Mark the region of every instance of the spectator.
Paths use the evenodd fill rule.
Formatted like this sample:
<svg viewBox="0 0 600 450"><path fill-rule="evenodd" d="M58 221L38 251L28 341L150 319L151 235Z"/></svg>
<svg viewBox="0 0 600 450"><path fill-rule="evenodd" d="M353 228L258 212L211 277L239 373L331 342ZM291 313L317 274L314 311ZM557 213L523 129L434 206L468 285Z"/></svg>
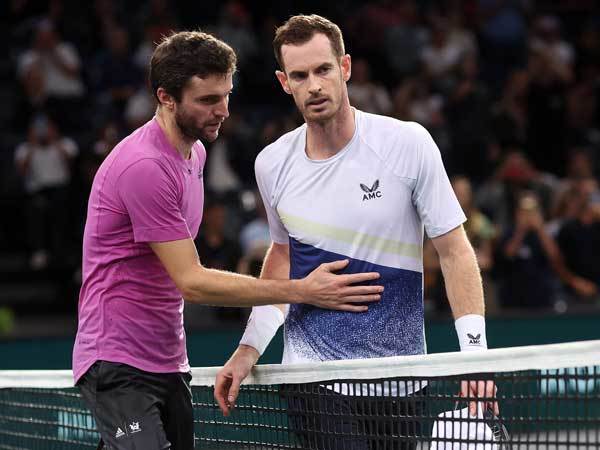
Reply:
<svg viewBox="0 0 600 450"><path fill-rule="evenodd" d="M471 34L460 28L452 29L448 18L435 13L431 18L431 30L432 30L430 43L423 49L422 60L429 76L435 79L441 80L441 78L455 70L463 59L468 55L476 52L476 45Z"/></svg>
<svg viewBox="0 0 600 450"><path fill-rule="evenodd" d="M586 179L572 180L564 183L560 190L558 190L556 196L552 210L551 220L547 223L547 231L556 239L564 224L573 220L577 219L587 200L590 195L598 195L598 185L595 179L591 178Z"/></svg>
<svg viewBox="0 0 600 450"><path fill-rule="evenodd" d="M151 0L143 2L136 19L140 30L148 28L154 29L151 34L159 36L167 35L172 31L176 31L179 27L179 23L178 8L176 4L167 0Z"/></svg>
<svg viewBox="0 0 600 450"><path fill-rule="evenodd" d="M223 200L219 200L217 195L212 194L206 196L205 206L201 229L196 241L196 245L200 259L203 265L210 268L235 272L242 254L240 248L236 241L226 236L226 209ZM215 309L218 319L226 319L241 320L243 313L242 308L229 308L221 307ZM197 305L193 305L194 309L199 309Z"/></svg>
<svg viewBox="0 0 600 450"><path fill-rule="evenodd" d="M81 126L82 102L85 90L80 71L80 61L77 51L72 45L61 40L52 23L48 20L41 20L36 27L32 46L19 57L18 68L19 78L24 87L29 103L33 109L46 108L54 119L61 118L61 128L70 130Z"/></svg>
<svg viewBox="0 0 600 450"><path fill-rule="evenodd" d="M402 120L416 121L429 129L443 126L445 122L443 111L444 100L442 96L431 91L430 86L426 79L417 77L408 79L399 85L394 95L394 109L392 116Z"/></svg>
<svg viewBox="0 0 600 450"><path fill-rule="evenodd" d="M528 140L529 116L528 105L527 101L530 78L528 72L522 69L517 69L510 74L506 82L502 95L500 99L493 109L492 127L494 135L500 147L522 147L526 145Z"/></svg>
<svg viewBox="0 0 600 450"><path fill-rule="evenodd" d="M398 79L414 74L418 71L421 63L421 57L423 49L429 40L429 31L421 22L419 17L417 3L413 0L406 0L400 3L401 13L402 20L388 26L385 31L383 47L385 60L392 70L392 74Z"/></svg>
<svg viewBox="0 0 600 450"><path fill-rule="evenodd" d="M225 231L226 219L226 209L223 201L219 201L216 195L206 196L212 200L206 202L201 230L196 242L198 253L203 264L207 267L222 270L235 271L241 252L240 248L236 241L228 238Z"/></svg>
<svg viewBox="0 0 600 450"><path fill-rule="evenodd" d="M261 197L256 190L253 193L256 217L245 225L243 227L240 232L240 244L242 251L245 256L252 254L256 254L256 249L262 249L257 252L263 251L262 255L264 256L264 251L270 246L271 242L269 229L266 212Z"/></svg>
<svg viewBox="0 0 600 450"><path fill-rule="evenodd" d="M522 190L529 190L535 193L543 212L549 211L552 201L552 196L558 182L556 178L550 174L537 170L524 154L514 149L509 149L508 153L491 178L481 185L477 193L476 202L480 209L498 225L503 232L514 224L514 214L515 206Z"/></svg>
<svg viewBox="0 0 600 450"><path fill-rule="evenodd" d="M592 79L596 78L600 69L600 27L596 19L590 19L581 29L577 39L576 63L583 80Z"/></svg>
<svg viewBox="0 0 600 450"><path fill-rule="evenodd" d="M415 15L415 6L413 1L375 0L377 1L367 2L355 11L355 13L349 16L347 25L349 40L358 53L363 54L372 54L373 52L379 52L382 48L386 32L391 28L403 25Z"/></svg>
<svg viewBox="0 0 600 450"><path fill-rule="evenodd" d="M499 290L500 302L503 307L530 308L543 308L552 306L557 296L557 281L553 271L554 265L560 258L558 247L553 239L545 230L541 206L536 196L531 192L523 192L518 199L514 211L514 223L504 234L500 244L501 275Z"/></svg>
<svg viewBox="0 0 600 450"><path fill-rule="evenodd" d="M46 268L51 257L57 263L65 256L68 206L68 187L71 177L71 162L78 152L77 146L71 138L61 136L57 126L45 116L39 116L32 121L29 131L28 140L17 147L15 154L15 164L24 181L25 189L29 196L27 204L27 231L30 248L32 252L30 263L31 267L36 270Z"/></svg>
<svg viewBox="0 0 600 450"><path fill-rule="evenodd" d="M248 62L258 53L258 46L256 34L251 27L252 19L251 14L242 2L237 0L229 0L225 5L222 11L221 19L214 30L215 34L232 46L236 52L240 68L245 67Z"/></svg>
<svg viewBox="0 0 600 450"><path fill-rule="evenodd" d="M581 205L576 218L566 221L559 231L557 240L565 261L565 266L573 273L567 279L567 284L576 300L597 299L600 287L600 266L598 262L598 255L600 251L600 205L597 196L588 195L584 192L579 192L582 197Z"/></svg>
<svg viewBox="0 0 600 450"><path fill-rule="evenodd" d="M526 16L530 2L526 0L478 0L479 12L481 54L483 55L484 70L483 77L490 85L492 90L499 88L504 84L507 75L516 67L521 66L526 59L526 47L527 27Z"/></svg>
<svg viewBox="0 0 600 450"><path fill-rule="evenodd" d="M355 107L366 112L385 115L390 114L392 105L390 97L385 87L377 82L371 80L370 66L367 60L360 58L353 61L352 68L352 77L348 86L348 93L350 100Z"/></svg>
<svg viewBox="0 0 600 450"><path fill-rule="evenodd" d="M443 158L447 158L447 154L450 146L449 139L450 141L446 118L444 114L444 97L440 94L432 91L430 84L425 77L416 77L405 80L396 90L393 100L393 106L392 117L402 120L415 121L426 127L437 143Z"/></svg>
<svg viewBox="0 0 600 450"><path fill-rule="evenodd" d="M151 57L158 43L159 43L163 36L167 36L172 30L162 28L150 25L145 25L143 33L143 38L135 50L133 57L133 61L139 71L143 72L147 69L149 62L150 64Z"/></svg>
<svg viewBox="0 0 600 450"><path fill-rule="evenodd" d="M121 139L122 137L118 126L116 122L112 121L107 123L101 130L99 139L93 144L93 153L97 156L102 160L106 158L110 152Z"/></svg>
<svg viewBox="0 0 600 450"><path fill-rule="evenodd" d="M207 162L207 168L206 185L210 190L222 195L236 193L246 187L251 187L255 184L254 177L254 160L258 150L251 147L255 141L252 130L241 115L231 112L229 119L222 124L219 138L211 147L211 156Z"/></svg>
<svg viewBox="0 0 600 450"><path fill-rule="evenodd" d="M106 119L110 117L121 117L128 101L135 93L139 84L143 79L132 59L130 52L129 34L124 28L114 27L105 30L106 49L101 51L97 56L90 72L90 76L94 90L97 96L97 101L105 116L100 119Z"/></svg>
<svg viewBox="0 0 600 450"><path fill-rule="evenodd" d="M530 78L528 94L528 111L529 121L527 153L537 167L561 176L565 165L566 107L565 96L567 89L573 78L572 63L572 48L560 39L558 19L543 16L536 23L536 35L531 39L528 67Z"/></svg>
<svg viewBox="0 0 600 450"><path fill-rule="evenodd" d="M478 62L474 53L465 55L458 68L454 86L451 91L445 107L445 114L448 119L452 145L450 167L453 172L464 174L476 182L480 182L492 172L493 157L488 150L491 142L490 119L489 111L490 105L487 89L478 79ZM473 130L478 130L474 134Z"/></svg>
<svg viewBox="0 0 600 450"><path fill-rule="evenodd" d="M137 90L127 101L123 115L126 129L130 132L138 128L152 118L156 110L157 106L155 98L151 94L149 90L146 86L140 86Z"/></svg>
<svg viewBox="0 0 600 450"><path fill-rule="evenodd" d="M595 145L600 144L600 132L597 119L598 100L597 83L596 78L582 81L573 86L567 93L566 98L566 118L568 131L566 139L568 143L579 145Z"/></svg>
<svg viewBox="0 0 600 450"><path fill-rule="evenodd" d="M557 17L550 15L542 15L535 20L533 29L534 33L530 42L530 49L534 54L539 56L551 70L552 74L567 82L571 80L573 76L574 51L572 46L561 37L561 24Z"/></svg>

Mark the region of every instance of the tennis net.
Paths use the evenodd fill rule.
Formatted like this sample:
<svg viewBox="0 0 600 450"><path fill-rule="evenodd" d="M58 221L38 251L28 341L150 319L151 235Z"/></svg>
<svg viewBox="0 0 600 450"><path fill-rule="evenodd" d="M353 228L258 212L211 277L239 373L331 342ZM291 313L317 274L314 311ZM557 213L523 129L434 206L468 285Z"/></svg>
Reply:
<svg viewBox="0 0 600 450"><path fill-rule="evenodd" d="M257 365L242 387L234 413L224 418L213 399L213 384L218 368L193 368L193 391L196 449L253 449L395 450L400 449L456 450L496 450L597 448L600 444L600 340L574 343L495 349L484 352L455 353L290 365ZM98 441L95 423L72 385L71 371L0 371L0 450L33 449L95 449ZM465 380L494 382L498 388L496 398L501 413L497 416L481 406L473 417L466 410L468 399L459 397L460 386Z"/></svg>

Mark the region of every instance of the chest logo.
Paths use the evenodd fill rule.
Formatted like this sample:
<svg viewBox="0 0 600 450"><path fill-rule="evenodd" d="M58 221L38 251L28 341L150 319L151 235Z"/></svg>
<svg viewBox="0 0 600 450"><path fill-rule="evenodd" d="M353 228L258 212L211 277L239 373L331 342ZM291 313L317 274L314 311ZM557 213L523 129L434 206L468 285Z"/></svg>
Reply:
<svg viewBox="0 0 600 450"><path fill-rule="evenodd" d="M380 190L379 189L380 184L378 179L377 179L370 188L364 184L360 183L360 186L363 192L364 192L362 201L368 200L371 200L377 198L381 198L382 194Z"/></svg>

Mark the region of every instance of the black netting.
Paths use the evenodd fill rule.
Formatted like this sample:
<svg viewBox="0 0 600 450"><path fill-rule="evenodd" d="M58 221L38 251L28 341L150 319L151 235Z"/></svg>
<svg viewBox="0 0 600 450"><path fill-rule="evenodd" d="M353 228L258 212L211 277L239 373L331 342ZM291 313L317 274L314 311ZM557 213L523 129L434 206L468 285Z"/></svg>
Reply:
<svg viewBox="0 0 600 450"><path fill-rule="evenodd" d="M197 449L278 449L375 450L426 449L441 450L566 449L599 447L600 443L600 368L589 367L423 378L397 378L381 380L336 380L304 384L258 385L243 386L234 413L224 418L214 401L212 387L193 386L196 445ZM94 422L75 389L0 389L0 450L29 449L95 449L98 439ZM463 414L468 400L459 396L461 380L494 380L498 388L499 418L484 409L475 417Z"/></svg>

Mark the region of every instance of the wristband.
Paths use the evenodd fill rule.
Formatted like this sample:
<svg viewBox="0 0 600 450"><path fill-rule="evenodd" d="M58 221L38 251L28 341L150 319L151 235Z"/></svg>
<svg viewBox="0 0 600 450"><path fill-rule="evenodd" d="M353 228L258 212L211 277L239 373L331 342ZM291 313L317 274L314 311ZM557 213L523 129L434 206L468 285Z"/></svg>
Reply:
<svg viewBox="0 0 600 450"><path fill-rule="evenodd" d="M283 312L278 308L272 305L261 306L253 307L252 312L249 317L245 331L240 341L240 344L251 346L257 350L261 356L274 336L278 329L284 322L285 318Z"/></svg>
<svg viewBox="0 0 600 450"><path fill-rule="evenodd" d="M461 351L466 351L483 350L487 349L487 344L485 324L485 319L483 316L476 314L467 314L455 320L455 328L457 333Z"/></svg>

